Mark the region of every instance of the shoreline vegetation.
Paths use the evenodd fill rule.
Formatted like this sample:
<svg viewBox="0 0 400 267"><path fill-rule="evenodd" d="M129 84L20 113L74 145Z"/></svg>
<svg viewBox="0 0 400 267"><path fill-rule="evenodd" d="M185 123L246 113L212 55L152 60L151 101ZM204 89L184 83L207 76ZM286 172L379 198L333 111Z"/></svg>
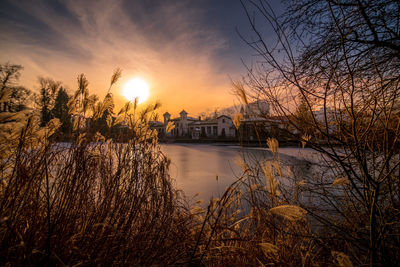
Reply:
<svg viewBox="0 0 400 267"><path fill-rule="evenodd" d="M38 113L23 112L1 113L1 141L0 234L0 264L5 265L52 266L79 265L209 265L243 264L252 265L277 259L279 247L265 238L274 236L287 242L293 238L275 236L283 230L265 228L265 223L276 220L285 226L285 231L307 231L307 226L296 222L306 222L305 212L302 208L292 205L277 205L271 213L266 209L250 209L248 214L241 214L241 202L256 192L268 193L266 187L261 191L263 182L248 184L250 176L244 175L228 188L220 199L212 199L205 210L199 203L188 203L182 192L173 189L171 178L168 173L169 160L159 149L156 130L149 130L148 123L156 107L150 107L138 113L135 103L127 104L119 113L129 122L128 143L120 144L80 124L82 116L89 113L89 107L84 103L89 100L88 83L83 74L78 79L78 89L69 104L70 114L75 116L72 146L57 146L57 135L61 134L62 125L59 119L53 118L41 128ZM100 117L110 106L112 95L106 95L104 100L91 102L92 118ZM304 259L302 253L284 250L292 256L279 256L279 261L285 264L311 260ZM277 197L277 187L272 180L269 189ZM245 162L239 162L244 174L250 171ZM117 71L113 76L111 86L115 83L118 75Z"/></svg>
<svg viewBox="0 0 400 267"><path fill-rule="evenodd" d="M91 114L93 120L100 118L112 105L112 94L107 94L103 101L95 101L85 106L90 99L86 77L81 74L78 78L78 89L68 104L70 114L74 116L71 146L58 146L58 135L62 135L62 124L59 119L53 118L41 127L38 113L25 112L1 113L1 141L0 234L0 264L37 266L96 265L256 265L275 264L287 266L320 266L327 263L352 266L350 257L340 249L348 242L340 238L317 220L318 216L330 214L328 221L345 224L340 227L354 227L334 216L335 206L324 206L323 210L312 205L318 198L319 192L312 191L325 183L324 189L329 189L334 194L350 186L347 180L331 178L332 173L321 170L320 181L310 177L301 177L289 167L281 166L279 156L279 145L277 139L269 139L264 143L274 155L272 159L263 161L247 158L238 159L236 164L242 168L242 173L226 190L220 198L214 198L203 208L200 201L191 204L181 191L175 189L168 171L170 160L161 152L156 131L149 128L148 123L158 106L150 106L139 112L135 103L127 103L118 114L128 122L127 136L121 136L121 143L96 132L81 123L81 117ZM113 75L111 86L117 81L118 71ZM112 128L112 122L108 122L108 129Z"/></svg>
<svg viewBox="0 0 400 267"><path fill-rule="evenodd" d="M240 157L234 162L241 168L235 180L220 197L208 200L205 206L187 199L182 191L177 190L169 173L170 159L161 151L157 131L149 126L149 121L157 121L158 102L139 109L136 100L125 104L119 112L114 112L112 88L121 76L121 70L117 69L112 76L106 95L102 100L89 92L89 83L84 74L77 77L77 89L70 97L61 83L48 78L39 78L40 91L35 97L35 107L31 110L23 104L31 92L16 85L22 66L7 63L0 66L0 266L142 266L157 265L214 266L397 266L400 261L400 115L400 4L395 0L355 1L288 1L287 11L278 18L267 0L254 1L240 0L254 35L244 41L256 52L254 66L248 66L248 75L233 83L234 92L244 105L260 100L268 101L274 114L285 119L293 131L285 133L304 147L308 147L319 153L318 167L308 173L281 164L280 133L257 141L259 146L269 148L273 158ZM239 129L242 117L238 115L233 120L235 128ZM57 146L62 140L69 140L72 146ZM274 36L264 30L268 24L274 30ZM167 123L166 132L171 131L175 125ZM239 138L239 145L247 144Z"/></svg>

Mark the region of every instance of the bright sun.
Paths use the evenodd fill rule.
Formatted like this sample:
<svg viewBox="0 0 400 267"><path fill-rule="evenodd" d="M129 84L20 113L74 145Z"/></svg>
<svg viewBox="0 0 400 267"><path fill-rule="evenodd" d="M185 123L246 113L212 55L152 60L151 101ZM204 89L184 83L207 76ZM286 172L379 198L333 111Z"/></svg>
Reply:
<svg viewBox="0 0 400 267"><path fill-rule="evenodd" d="M140 78L134 78L125 83L125 84L123 88L123 94L128 100L133 101L137 96L138 100L138 103L142 103L142 102L146 101L149 96L150 92L149 91L150 86L149 85L146 81Z"/></svg>

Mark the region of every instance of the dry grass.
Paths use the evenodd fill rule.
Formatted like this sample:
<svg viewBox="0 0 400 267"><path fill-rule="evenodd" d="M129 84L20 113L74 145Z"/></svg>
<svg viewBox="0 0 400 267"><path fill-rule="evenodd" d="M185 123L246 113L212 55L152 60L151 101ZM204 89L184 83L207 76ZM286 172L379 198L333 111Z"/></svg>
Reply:
<svg viewBox="0 0 400 267"><path fill-rule="evenodd" d="M319 245L314 237L309 225L305 210L294 204L294 199L286 199L288 192L284 190L284 186L278 183L283 174L278 160L266 163L270 168L266 172L264 163L258 163L258 168L242 159L237 161L242 169L243 175L225 191L224 195L219 199L213 199L208 208L200 232L196 249L196 254L203 264L214 266L267 266L271 265L286 266L320 266L329 256L322 256ZM278 159L276 140L270 140L269 144L273 144L274 158ZM272 191L270 184L272 180L274 184Z"/></svg>
<svg viewBox="0 0 400 267"><path fill-rule="evenodd" d="M60 122L53 120L43 128L39 128L34 116L28 117L20 116L18 132L11 132L7 139L12 141L1 147L5 151L12 151L2 158L0 208L0 264L5 265L59 265L191 265L233 266L258 265L305 266L320 265L326 260L347 262L348 258L339 254L321 253L321 247L311 230L304 210L295 203L293 193L287 190L280 181L285 174L280 166L277 141L272 139L268 142L274 155L274 160L260 163L258 169L241 158L239 162L244 174L227 189L221 198L211 200L206 211L195 205L188 205L182 193L174 189L172 181L168 173L169 161L159 150L156 133L148 128L147 123L152 116L155 107L150 107L141 112L126 105L120 113L120 120L128 123L129 131L121 139L129 139L128 143L119 143L106 138L97 132L93 134L90 128L81 126L75 128L75 138L72 143L62 144L54 142ZM85 112L86 107L78 102L70 105L76 107L75 114ZM77 94L77 101L84 100L85 93L83 88L81 95ZM102 109L100 101L97 108ZM78 121L83 117L76 116Z"/></svg>
<svg viewBox="0 0 400 267"><path fill-rule="evenodd" d="M128 123L129 130L124 138L129 139L129 143L117 143L110 139L106 140L100 133L92 134L82 121L92 106L104 111L107 105L107 99L98 103L89 97L86 80L83 75L78 78L79 88L70 106L76 122L74 140L66 145L54 142L59 124L57 119L50 121L45 128L38 128L37 116L16 114L19 119L14 122L13 131L2 131L2 154L0 170L1 187L0 192L0 265L58 266L71 265L140 265L183 264L189 261L194 243L191 230L198 222L198 218L191 213L181 193L172 187L172 181L168 173L169 160L161 153L157 144L156 134L148 128L147 123L153 112L155 107L146 108L139 116L136 109L129 112L127 108L121 114ZM111 86L119 78L119 72L112 76Z"/></svg>
<svg viewBox="0 0 400 267"><path fill-rule="evenodd" d="M119 135L120 140L130 140L124 143L109 139L85 125L84 118L88 116L95 118L110 107L112 95L108 93L103 101L99 101L88 93L86 79L81 75L78 80L79 88L70 104L71 113L75 116L74 138L71 143L63 144L55 142L60 124L57 120L52 120L44 127L38 127L38 116L23 113L9 114L0 114L1 137L0 154L0 265L54 266L75 265L198 265L225 266L325 266L329 263L352 267L352 262L362 263L366 260L360 256L366 250L362 247L365 237L365 215L350 195L335 199L336 190L343 190L351 186L343 177L327 183L323 173L318 184L281 167L278 150L278 143L274 138L266 141L273 154L273 159L252 163L240 158L238 162L242 170L242 176L227 189L221 198L211 200L206 210L199 207L200 203L189 205L181 192L175 189L168 171L170 161L160 152L156 132L148 128L148 121L153 117L157 104L138 111L136 102L127 103L119 113L117 119L107 124L126 123L128 130ZM336 200L328 205L335 208L333 213L310 199L310 195L321 196L319 200ZM389 242L392 253L394 257L399 248ZM316 229L316 219L324 222L324 227ZM112 78L111 86L120 75L118 71ZM339 236L343 232L352 236ZM340 230L332 231L333 226Z"/></svg>

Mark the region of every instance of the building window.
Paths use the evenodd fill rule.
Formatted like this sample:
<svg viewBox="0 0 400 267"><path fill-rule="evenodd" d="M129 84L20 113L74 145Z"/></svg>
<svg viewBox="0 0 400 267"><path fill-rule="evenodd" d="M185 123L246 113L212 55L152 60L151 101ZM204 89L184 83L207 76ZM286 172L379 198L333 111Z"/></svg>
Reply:
<svg viewBox="0 0 400 267"><path fill-rule="evenodd" d="M207 135L211 135L211 126L207 126Z"/></svg>
<svg viewBox="0 0 400 267"><path fill-rule="evenodd" d="M217 136L218 127L217 126L213 126L213 135L216 136Z"/></svg>
<svg viewBox="0 0 400 267"><path fill-rule="evenodd" d="M222 123L225 123L225 119L222 119Z"/></svg>

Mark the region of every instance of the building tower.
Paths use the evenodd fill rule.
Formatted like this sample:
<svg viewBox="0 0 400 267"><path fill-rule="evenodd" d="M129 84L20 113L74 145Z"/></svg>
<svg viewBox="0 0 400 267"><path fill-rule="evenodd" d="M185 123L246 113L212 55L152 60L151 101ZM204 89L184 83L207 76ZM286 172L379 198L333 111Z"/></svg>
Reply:
<svg viewBox="0 0 400 267"><path fill-rule="evenodd" d="M180 113L180 116L181 120L186 120L187 119L187 115L188 113L184 110L183 109Z"/></svg>
<svg viewBox="0 0 400 267"><path fill-rule="evenodd" d="M166 111L163 115L164 119L164 125L167 125L170 120L170 116L172 116L167 112Z"/></svg>

